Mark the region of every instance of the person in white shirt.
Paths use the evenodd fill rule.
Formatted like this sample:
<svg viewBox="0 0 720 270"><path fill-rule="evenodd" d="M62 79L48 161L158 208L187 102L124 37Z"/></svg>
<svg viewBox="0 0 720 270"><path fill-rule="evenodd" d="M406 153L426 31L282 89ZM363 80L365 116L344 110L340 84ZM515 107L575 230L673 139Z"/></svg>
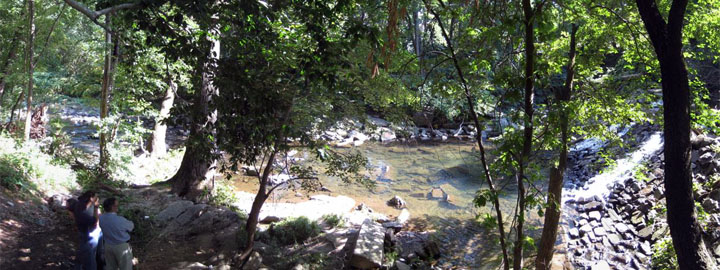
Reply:
<svg viewBox="0 0 720 270"><path fill-rule="evenodd" d="M103 232L105 244L106 269L113 270L131 270L133 257L131 248L129 244L130 237L129 233L134 229L134 223L117 214L118 208L118 202L116 198L112 197L107 199L103 203L103 208L105 213L100 216L99 220L99 224Z"/></svg>

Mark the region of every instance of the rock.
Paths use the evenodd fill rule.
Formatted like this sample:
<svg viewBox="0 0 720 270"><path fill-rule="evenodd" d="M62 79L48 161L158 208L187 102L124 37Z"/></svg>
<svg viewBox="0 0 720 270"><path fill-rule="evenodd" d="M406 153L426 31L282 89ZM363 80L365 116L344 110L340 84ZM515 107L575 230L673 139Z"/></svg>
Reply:
<svg viewBox="0 0 720 270"><path fill-rule="evenodd" d="M382 265L383 257L384 235L384 228L380 224L367 220L362 226L360 230L355 248L350 261L351 266L361 269L372 269L380 267Z"/></svg>
<svg viewBox="0 0 720 270"><path fill-rule="evenodd" d="M580 228L580 232L581 231L585 233L588 233L592 231L592 226L590 224L586 224L584 225Z"/></svg>
<svg viewBox="0 0 720 270"><path fill-rule="evenodd" d="M586 203L583 207L583 212L588 212L598 210L604 209L602 208L604 207L603 203L596 201Z"/></svg>
<svg viewBox="0 0 720 270"><path fill-rule="evenodd" d="M579 238L579 230L576 228L573 228L569 229L569 234L572 239L576 239Z"/></svg>
<svg viewBox="0 0 720 270"><path fill-rule="evenodd" d="M661 224L652 234L652 241L656 241L663 238L669 231L669 227L665 224Z"/></svg>
<svg viewBox="0 0 720 270"><path fill-rule="evenodd" d="M602 227L597 227L593 229L594 234L599 237L601 237L607 234L606 233L606 232L604 228Z"/></svg>
<svg viewBox="0 0 720 270"><path fill-rule="evenodd" d="M591 220L595 220L600 221L602 216L600 212L598 211L593 211L588 214L588 215Z"/></svg>
<svg viewBox="0 0 720 270"><path fill-rule="evenodd" d="M633 212L631 219L631 223L636 226L643 224L644 224L644 218L641 212L637 211L635 212Z"/></svg>
<svg viewBox="0 0 720 270"><path fill-rule="evenodd" d="M282 217L273 216L269 215L259 221L259 223L264 224L269 224L278 222L284 219L280 218Z"/></svg>
<svg viewBox="0 0 720 270"><path fill-rule="evenodd" d="M260 255L257 251L253 251L244 267L243 266L243 270L256 270L262 267L262 258Z"/></svg>
<svg viewBox="0 0 720 270"><path fill-rule="evenodd" d="M597 262L589 268L592 270L609 270L611 269L609 264L605 261L601 261Z"/></svg>
<svg viewBox="0 0 720 270"><path fill-rule="evenodd" d="M652 255L653 252L651 247L649 243L648 242L644 242L639 245L640 249L640 251L644 254L649 256Z"/></svg>
<svg viewBox="0 0 720 270"><path fill-rule="evenodd" d="M410 213L407 209L403 209L396 219L396 222L403 224L407 222L410 218Z"/></svg>
<svg viewBox="0 0 720 270"><path fill-rule="evenodd" d="M394 229L392 230L396 233L402 230L403 226L403 224L398 222L384 222L386 223L382 223L383 228Z"/></svg>
<svg viewBox="0 0 720 270"><path fill-rule="evenodd" d="M254 168L249 166L242 167L242 168L247 176L257 176L259 175L258 171Z"/></svg>
<svg viewBox="0 0 720 270"><path fill-rule="evenodd" d="M190 201L184 200L180 200L172 203L165 209L159 213L155 217L155 221L159 223L162 226L171 220L174 219L187 210L187 208L191 207L194 203Z"/></svg>
<svg viewBox="0 0 720 270"><path fill-rule="evenodd" d="M396 208L399 209L405 208L407 206L405 201L400 197L396 195L396 196L387 201L387 204Z"/></svg>
<svg viewBox="0 0 720 270"><path fill-rule="evenodd" d="M652 226L648 226L639 231L637 235L639 237L642 239L646 240L650 240L651 237L653 233L653 228Z"/></svg>
<svg viewBox="0 0 720 270"><path fill-rule="evenodd" d="M388 142L396 140L396 134L392 132L388 131L385 131L381 133L380 137L380 141L383 142Z"/></svg>
<svg viewBox="0 0 720 270"><path fill-rule="evenodd" d="M68 202L72 204L77 201L77 200L72 197L71 195L65 194L56 194L46 199L48 206L54 211L65 210L69 209L68 208L69 206ZM7 204L11 207L15 206L12 202L8 201L7 200ZM70 200L75 200L74 202Z"/></svg>
<svg viewBox="0 0 720 270"><path fill-rule="evenodd" d="M398 270L411 270L412 268L408 265L404 263L399 261L395 261L395 266L397 269Z"/></svg>
<svg viewBox="0 0 720 270"><path fill-rule="evenodd" d="M628 231L629 229L629 228L626 224L622 223L615 223L614 226L616 230L620 233L624 233Z"/></svg>
<svg viewBox="0 0 720 270"><path fill-rule="evenodd" d="M718 203L718 201L716 201L710 198L705 198L702 202L702 206L705 210L706 211L710 213L714 213L718 211L718 208L720 208L720 206Z"/></svg>
<svg viewBox="0 0 720 270"><path fill-rule="evenodd" d="M608 241L614 246L617 246L621 241L621 236L617 234L609 234L607 237Z"/></svg>
<svg viewBox="0 0 720 270"><path fill-rule="evenodd" d="M698 161L700 165L700 166L704 166L712 162L714 156L712 152L707 152L699 157Z"/></svg>

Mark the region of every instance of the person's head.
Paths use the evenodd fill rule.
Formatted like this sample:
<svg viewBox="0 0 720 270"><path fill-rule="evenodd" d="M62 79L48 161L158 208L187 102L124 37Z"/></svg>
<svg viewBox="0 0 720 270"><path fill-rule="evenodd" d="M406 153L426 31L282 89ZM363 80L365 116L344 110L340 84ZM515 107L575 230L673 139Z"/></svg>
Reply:
<svg viewBox="0 0 720 270"><path fill-rule="evenodd" d="M117 212L118 208L118 202L116 198L112 197L111 198L105 199L103 203L103 210L106 212Z"/></svg>
<svg viewBox="0 0 720 270"><path fill-rule="evenodd" d="M86 191L78 197L78 201L81 205L85 205L89 203L91 201L95 199L97 199L96 194L94 191L89 191L91 190L87 191Z"/></svg>

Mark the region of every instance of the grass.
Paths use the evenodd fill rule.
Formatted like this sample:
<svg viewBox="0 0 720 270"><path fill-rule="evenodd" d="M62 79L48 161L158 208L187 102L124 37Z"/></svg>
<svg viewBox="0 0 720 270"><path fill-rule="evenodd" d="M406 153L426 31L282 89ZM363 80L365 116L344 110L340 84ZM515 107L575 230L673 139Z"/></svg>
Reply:
<svg viewBox="0 0 720 270"><path fill-rule="evenodd" d="M331 228L339 227L343 227L345 226L345 222L342 216L341 216L334 214L326 214L320 219L324 220L325 224L329 226Z"/></svg>

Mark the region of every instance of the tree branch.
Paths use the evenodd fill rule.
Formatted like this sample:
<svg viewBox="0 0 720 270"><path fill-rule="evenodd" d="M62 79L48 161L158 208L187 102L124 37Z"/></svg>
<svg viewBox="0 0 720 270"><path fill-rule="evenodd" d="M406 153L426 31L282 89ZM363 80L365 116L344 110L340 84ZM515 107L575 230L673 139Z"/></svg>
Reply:
<svg viewBox="0 0 720 270"><path fill-rule="evenodd" d="M140 5L137 3L129 3L121 4L100 10L101 11L94 11L89 8L83 4L74 0L62 0L70 6L86 16L94 23L110 33L113 33L110 28L106 25L98 21L98 17L123 9L128 9L137 7Z"/></svg>

